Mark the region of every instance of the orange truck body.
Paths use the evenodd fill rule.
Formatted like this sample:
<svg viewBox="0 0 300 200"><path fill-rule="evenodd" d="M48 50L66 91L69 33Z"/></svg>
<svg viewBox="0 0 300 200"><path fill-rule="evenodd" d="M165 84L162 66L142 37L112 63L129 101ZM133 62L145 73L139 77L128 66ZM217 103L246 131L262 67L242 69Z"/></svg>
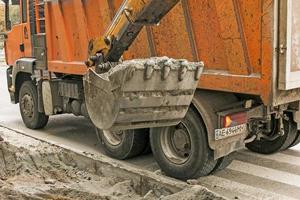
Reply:
<svg viewBox="0 0 300 200"><path fill-rule="evenodd" d="M277 25L288 17L280 12L285 10L287 1L265 0L223 0L221 4L219 0L182 0L157 26L144 28L134 43L124 55L124 59L143 58L158 56L166 56L174 58L183 58L192 61L205 61L205 70L199 83L199 88L218 91L224 91L258 96L265 105L276 105L299 100L298 89L295 87L288 91L278 89L280 70L277 64L280 59L278 48L280 37L285 35L285 31L279 31ZM66 0L62 1L45 1L45 21L47 52L47 63L48 71L69 74L84 75L87 69L84 63L88 57L88 44L90 40L102 35L120 6L123 0ZM12 65L19 55L15 52L8 55L8 64ZM31 45L29 41L25 44L25 54L31 54L31 47L26 47ZM39 34L40 28L37 22L37 31Z"/></svg>
<svg viewBox="0 0 300 200"><path fill-rule="evenodd" d="M48 116L69 113L88 117L99 130L98 134L109 155L120 159L119 152L128 156L137 152L132 146L143 146L148 142L135 136L137 128L145 128L145 139L150 131L151 147L155 157L162 169L168 175L184 179L195 178L200 175L206 175L223 168L230 163L227 155L246 146L253 151L266 154L289 148L299 143L300 130L300 0L91 0L14 0L15 5L21 6L21 23L13 26L6 36L5 47L7 63L7 83L12 103L19 103L23 121L27 127L33 129L42 128L47 124ZM130 48L123 54L124 60L131 60L120 64L117 62L126 47ZM145 24L157 23L162 18L161 22L156 26L148 26L142 29L136 39L136 35ZM160 57L165 56L178 60L163 58L132 60L138 58ZM113 141L115 137L122 138L117 144ZM205 66L202 74L203 64L196 61L203 61ZM133 139L122 139L128 136ZM10 29L9 22L6 29Z"/></svg>

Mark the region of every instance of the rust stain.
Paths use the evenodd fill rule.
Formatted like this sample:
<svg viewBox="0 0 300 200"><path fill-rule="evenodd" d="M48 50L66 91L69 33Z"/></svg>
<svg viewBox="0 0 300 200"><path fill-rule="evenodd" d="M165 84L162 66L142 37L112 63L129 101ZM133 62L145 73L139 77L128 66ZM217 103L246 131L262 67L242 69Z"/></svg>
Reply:
<svg viewBox="0 0 300 200"><path fill-rule="evenodd" d="M241 42L243 47L244 57L246 64L247 69L248 71L248 75L252 73L252 70L250 62L249 54L248 49L247 42L245 37L244 28L243 22L241 18L242 17L241 15L239 1L237 0L233 0L234 10L236 16L238 27L238 28L240 34Z"/></svg>

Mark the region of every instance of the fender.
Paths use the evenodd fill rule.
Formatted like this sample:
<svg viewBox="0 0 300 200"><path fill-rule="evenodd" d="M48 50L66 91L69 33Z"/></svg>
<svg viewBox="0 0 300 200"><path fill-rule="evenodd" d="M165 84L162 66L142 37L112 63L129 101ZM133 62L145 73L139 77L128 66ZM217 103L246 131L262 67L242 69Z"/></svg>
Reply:
<svg viewBox="0 0 300 200"><path fill-rule="evenodd" d="M212 91L204 90L197 90L195 94L193 99L192 104L195 107L203 121L206 127L208 143L210 148L214 151L214 155L215 159L217 159L227 155L237 149L244 147L243 141L239 138L242 136L233 137L218 141L215 140L214 136L214 132L218 127L218 112L225 108L229 105L238 102L236 96L230 93Z"/></svg>
<svg viewBox="0 0 300 200"><path fill-rule="evenodd" d="M34 73L36 59L32 58L22 58L17 60L15 65L8 68L7 71L7 79L8 89L10 94L11 100L11 102L15 104L18 103L18 95L21 85L24 81L31 80Z"/></svg>

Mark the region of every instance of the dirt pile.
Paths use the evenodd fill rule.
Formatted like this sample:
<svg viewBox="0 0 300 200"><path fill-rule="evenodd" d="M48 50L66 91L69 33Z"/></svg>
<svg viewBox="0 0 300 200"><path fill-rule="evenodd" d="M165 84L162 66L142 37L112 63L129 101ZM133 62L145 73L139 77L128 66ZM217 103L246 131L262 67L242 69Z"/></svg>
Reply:
<svg viewBox="0 0 300 200"><path fill-rule="evenodd" d="M88 171L83 171L78 169L75 162L74 164L71 158L62 151L54 147L48 146L41 143L34 151L23 148L17 148L6 142L0 142L0 199L94 199L137 199L141 197L135 192L130 180L123 180L117 177L107 177L92 173Z"/></svg>
<svg viewBox="0 0 300 200"><path fill-rule="evenodd" d="M82 199L86 200L105 199L184 199L216 199L216 197L201 187L188 187L184 190L178 190L178 188L168 189L161 183L152 188L144 186L150 181L145 178L141 177L138 183L129 171L127 175L123 170L118 171L118 166L111 166L111 169L98 163L94 162L89 159L83 159L75 153L71 153L64 149L23 135L0 127L0 135L3 139L0 143L0 199L33 200L45 199L62 200L71 200Z"/></svg>

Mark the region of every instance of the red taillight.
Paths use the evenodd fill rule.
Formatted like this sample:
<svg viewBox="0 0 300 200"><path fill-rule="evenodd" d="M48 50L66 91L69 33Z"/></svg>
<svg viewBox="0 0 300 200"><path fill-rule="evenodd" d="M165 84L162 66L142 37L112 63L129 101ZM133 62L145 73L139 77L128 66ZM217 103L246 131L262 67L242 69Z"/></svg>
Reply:
<svg viewBox="0 0 300 200"><path fill-rule="evenodd" d="M224 119L224 127L226 127L226 128L231 126L232 122L231 117L230 116L226 116Z"/></svg>
<svg viewBox="0 0 300 200"><path fill-rule="evenodd" d="M232 127L247 123L247 116L246 112L240 112L242 113L237 113L231 114L224 116L220 119L223 119L221 120L222 124L222 128L225 128Z"/></svg>

